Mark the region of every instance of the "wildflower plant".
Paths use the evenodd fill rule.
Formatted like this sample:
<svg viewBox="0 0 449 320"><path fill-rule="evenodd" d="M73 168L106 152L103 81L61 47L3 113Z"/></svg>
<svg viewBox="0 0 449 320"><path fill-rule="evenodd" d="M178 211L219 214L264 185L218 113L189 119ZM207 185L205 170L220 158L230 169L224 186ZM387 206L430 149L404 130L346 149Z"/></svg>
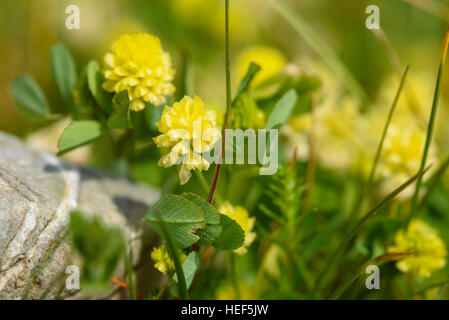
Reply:
<svg viewBox="0 0 449 320"><path fill-rule="evenodd" d="M444 174L449 165L449 158L441 160L442 146L432 140L449 37L445 39L432 107L419 106L420 122L397 103L407 92L405 85L408 67L396 87L394 100L378 108L338 56L284 0L265 0L271 9L279 14L325 63L326 73L318 66L314 72L278 48L259 46L240 50L236 65L231 62L230 37L230 0L226 0L224 14L225 72L220 79L225 83L225 109L209 107L220 103L203 98L210 94L194 88L193 60L188 44L169 46L170 37L160 38L145 32L122 34L102 55L103 61L90 60L84 67L77 66L68 48L59 43L51 50L51 72L64 106L53 108L39 85L30 75L21 75L12 83L11 92L22 115L37 126L50 124L68 116L71 122L61 134L57 143L60 157L87 144L91 148L94 161L121 176L159 187L161 196L147 211L144 221L164 240L144 255L165 280L147 295L149 299L178 298L324 299L389 297L424 298L431 294L429 288L438 288L440 296L445 294L441 288L447 284L447 235L443 232L448 220L447 182ZM85 263L85 282L92 291L105 290L112 282L128 289L131 298L143 298L134 287L131 252L118 230L104 227L100 222L75 212L70 224L73 246ZM279 169L271 175L262 177L256 164L227 165L225 147L235 149L237 144L227 139L226 129L241 129L245 143L253 137L261 142L253 152L259 155L276 152L273 141L266 141L258 129L280 132ZM376 294L364 288L366 266L377 265L390 288ZM158 1L163 8L172 8L177 17L169 21L187 23L197 11L185 12L188 1ZM194 8L203 8L206 2L216 10L219 2L196 0ZM114 271L126 269L127 284L115 277ZM213 87L217 81L211 77L201 85ZM231 80L234 73L238 77L235 94ZM207 155L219 149L214 163ZM202 28L204 21L195 21L194 28ZM202 58L211 52L200 49ZM249 150L242 158L249 159Z"/></svg>

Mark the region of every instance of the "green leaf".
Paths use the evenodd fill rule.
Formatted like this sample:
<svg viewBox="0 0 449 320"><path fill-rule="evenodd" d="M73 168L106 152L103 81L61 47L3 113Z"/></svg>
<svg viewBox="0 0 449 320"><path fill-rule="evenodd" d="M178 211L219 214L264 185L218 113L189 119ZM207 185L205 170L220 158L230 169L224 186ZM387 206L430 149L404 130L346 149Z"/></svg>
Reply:
<svg viewBox="0 0 449 320"><path fill-rule="evenodd" d="M49 109L47 99L36 81L30 75L21 75L15 79L11 86L10 90L13 97L21 114L29 120L35 122L39 122L47 120L49 116Z"/></svg>
<svg viewBox="0 0 449 320"><path fill-rule="evenodd" d="M89 89L98 104L107 112L112 112L113 109L112 104L112 95L104 90L102 86L103 80L100 70L99 62L93 60L89 62L87 69L87 77Z"/></svg>
<svg viewBox="0 0 449 320"><path fill-rule="evenodd" d="M72 91L72 95L75 108L79 111L78 115L86 115L93 111L96 103L88 87L87 78L87 66L81 72L75 89Z"/></svg>
<svg viewBox="0 0 449 320"><path fill-rule="evenodd" d="M189 289L192 283L197 269L199 264L199 258L196 252L191 252L187 257L184 262L182 266L184 273L186 281L187 289ZM170 287L172 288L171 293L175 296L179 296L178 289L178 285ZM175 284L179 283L178 282L177 274L175 273L172 278Z"/></svg>
<svg viewBox="0 0 449 320"><path fill-rule="evenodd" d="M125 90L115 94L113 98L113 103L119 106L123 105L127 104L126 105L130 103L129 95L127 90Z"/></svg>
<svg viewBox="0 0 449 320"><path fill-rule="evenodd" d="M51 51L51 65L53 76L60 93L63 97L69 104L71 106L73 105L72 96L72 92L75 88L77 83L77 77L75 64L73 58L68 50L61 43L54 45Z"/></svg>
<svg viewBox="0 0 449 320"><path fill-rule="evenodd" d="M58 146L59 150L58 155L62 155L79 147L87 144L99 138L104 132L104 128L99 122L92 120L84 120L82 121L74 121L65 129L58 142Z"/></svg>
<svg viewBox="0 0 449 320"><path fill-rule="evenodd" d="M222 228L222 232L217 239L213 244L217 249L222 250L233 250L237 249L243 245L245 239L245 235L243 230L239 224L234 220L225 215L220 214L220 223Z"/></svg>
<svg viewBox="0 0 449 320"><path fill-rule="evenodd" d="M286 94L284 94L275 107L268 118L265 129L270 129L278 125L282 126L287 121L291 114L296 103L297 99L297 95L294 89L290 89Z"/></svg>
<svg viewBox="0 0 449 320"><path fill-rule="evenodd" d="M193 193L185 193L181 195L188 200L192 202L203 211L205 219L206 229L199 229L196 234L201 238L198 242L198 245L203 245L210 244L215 241L220 234L221 233L220 216L219 212L210 204L197 195Z"/></svg>
<svg viewBox="0 0 449 320"><path fill-rule="evenodd" d="M250 86L251 82L256 75L261 69L260 66L252 62L251 62L243 78L240 83L237 93L232 103L234 104L238 99L241 94L247 91Z"/></svg>
<svg viewBox="0 0 449 320"><path fill-rule="evenodd" d="M194 204L190 201L180 196L169 194L162 197L154 206L150 208L146 216L148 223L158 232L163 236L163 233L159 223L163 222L166 226L168 231L171 235L177 246L181 248L185 248L191 246L199 240L199 236L194 233L198 230L206 227L204 213Z"/></svg>
<svg viewBox="0 0 449 320"><path fill-rule="evenodd" d="M265 100L270 99L290 85L291 78L285 74L281 73L270 78L257 86L252 90L252 94L256 100Z"/></svg>
<svg viewBox="0 0 449 320"><path fill-rule="evenodd" d="M122 105L114 111L108 119L107 123L110 128L119 129L127 129L132 127L132 125L130 119L129 109L128 105Z"/></svg>

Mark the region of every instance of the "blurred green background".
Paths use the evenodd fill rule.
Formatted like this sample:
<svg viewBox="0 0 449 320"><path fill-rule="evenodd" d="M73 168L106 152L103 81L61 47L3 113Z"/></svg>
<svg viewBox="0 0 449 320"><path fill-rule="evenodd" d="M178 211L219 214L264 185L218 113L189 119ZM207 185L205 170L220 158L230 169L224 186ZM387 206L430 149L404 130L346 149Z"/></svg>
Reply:
<svg viewBox="0 0 449 320"><path fill-rule="evenodd" d="M166 50L172 54L175 66L179 63L179 49L186 45L191 52L195 68L195 92L210 104L224 105L224 73L223 52L224 32L223 1L217 0L70 0L1 0L0 6L0 129L23 137L35 128L21 118L9 93L9 87L16 75L26 72L32 74L41 85L49 98L52 110L61 110L62 101L51 78L49 63L49 53L52 45L61 40L71 51L79 67L94 57L100 61L116 37L124 32L145 31L153 33L160 37ZM449 18L444 6L449 5L448 0L338 0L290 0L290 4L300 13L326 43L331 46L359 81L370 97L374 99L382 82L393 70L384 49L372 32L365 27L365 8L372 4L379 6L382 28L397 51L403 64L410 64L413 72L422 69L435 73L440 53L441 40ZM284 53L290 62L299 62L317 58L316 54L280 16L262 0L232 0L231 5L231 35L232 47L231 58L234 62L241 51L254 45L266 45L276 47ZM65 8L71 4L77 4L81 11L81 30L66 30L65 25ZM447 90L442 90L443 95L447 95Z"/></svg>

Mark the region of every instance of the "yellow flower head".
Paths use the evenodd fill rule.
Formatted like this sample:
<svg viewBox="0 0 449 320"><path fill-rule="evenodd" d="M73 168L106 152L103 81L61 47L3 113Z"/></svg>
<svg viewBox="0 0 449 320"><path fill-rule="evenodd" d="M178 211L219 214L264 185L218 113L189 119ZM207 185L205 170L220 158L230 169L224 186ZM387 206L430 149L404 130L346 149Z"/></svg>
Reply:
<svg viewBox="0 0 449 320"><path fill-rule="evenodd" d="M131 101L130 109L134 111L142 111L145 107L145 101L157 106L166 102L165 96L170 95L176 90L171 82L174 78L174 71L171 67L171 60L170 55L162 50L160 40L156 37L146 33L123 34L112 46L111 51L105 55L104 60L105 66L103 72L106 80L103 84L103 88L109 92L119 92L127 90Z"/></svg>
<svg viewBox="0 0 449 320"><path fill-rule="evenodd" d="M415 123L408 117L409 121L399 121L391 124L384 142L384 146L379 164L379 172L385 179L384 184L384 188L387 193L403 183L412 176L416 174L419 170L426 138L426 134L424 130ZM428 164L432 163L435 167L437 159L435 147L431 145L427 162ZM414 187L412 186L403 191L399 196L402 199L408 198L413 193Z"/></svg>
<svg viewBox="0 0 449 320"><path fill-rule="evenodd" d="M433 271L443 268L446 264L446 257L447 253L445 244L436 231L420 220L412 220L406 232L400 230L395 236L395 245L386 249L390 253L411 253L411 255L397 262L396 267L401 271L405 273L410 273L424 277L429 277Z"/></svg>
<svg viewBox="0 0 449 320"><path fill-rule="evenodd" d="M279 73L280 73L287 63L287 60L283 53L276 48L260 46L251 47L243 51L240 55L238 62L238 72L240 79L244 76L250 63L253 62L259 65L261 68L260 72L253 78L252 85L256 86L262 83L266 80Z"/></svg>
<svg viewBox="0 0 449 320"><path fill-rule="evenodd" d="M161 272L165 274L170 271L174 271L175 269L174 263L172 259L170 257L166 247L164 243L163 245L162 245L158 247L154 247L151 253L151 258L155 263L154 267L160 271ZM180 256L181 262L183 262L186 258L186 256L183 252Z"/></svg>
<svg viewBox="0 0 449 320"><path fill-rule="evenodd" d="M210 163L202 157L202 153L210 151L221 136L221 132L216 123L216 112L213 110L204 110L204 103L197 95L193 99L187 96L180 101L175 103L172 107L166 106L160 120L156 125L161 133L163 134L153 139L158 147L167 147L171 148L170 152L162 157L157 164L164 167L169 167L181 163L182 165L179 174L181 184L185 184L189 180L191 175L190 171L195 169L202 170L208 170Z"/></svg>
<svg viewBox="0 0 449 320"><path fill-rule="evenodd" d="M234 220L240 225L244 232L245 236L245 240L242 246L234 251L236 254L242 255L246 253L248 248L256 237L256 233L252 232L255 224L255 217L249 217L248 211L244 208L240 206L234 207L227 201L221 205L218 211Z"/></svg>

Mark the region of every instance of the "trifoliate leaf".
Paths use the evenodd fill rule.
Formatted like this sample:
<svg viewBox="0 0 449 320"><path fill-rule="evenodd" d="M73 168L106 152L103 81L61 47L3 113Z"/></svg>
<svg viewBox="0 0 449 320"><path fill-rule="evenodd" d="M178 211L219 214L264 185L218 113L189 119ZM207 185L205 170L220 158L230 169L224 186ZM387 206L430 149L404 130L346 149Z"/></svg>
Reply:
<svg viewBox="0 0 449 320"><path fill-rule="evenodd" d="M113 109L112 104L112 95L104 90L102 87L103 79L100 71L100 67L98 62L94 60L89 62L87 69L87 77L89 89L98 104L107 112L112 112Z"/></svg>
<svg viewBox="0 0 449 320"><path fill-rule="evenodd" d="M194 233L198 230L206 227L204 214L201 209L190 201L180 196L169 194L164 196L154 205L149 210L146 216L148 222L159 234L164 235L159 223L163 222L174 241L177 246L181 248L185 248L191 246L199 240L199 236Z"/></svg>
<svg viewBox="0 0 449 320"><path fill-rule="evenodd" d="M215 241L221 232L220 215L218 211L210 204L197 195L193 193L184 193L182 196L192 202L204 212L206 228L202 229L199 229L196 233L200 238L198 245L210 244Z"/></svg>
<svg viewBox="0 0 449 320"><path fill-rule="evenodd" d="M81 121L74 121L65 129L58 142L58 146L59 150L58 155L61 155L93 141L100 137L105 131L103 126L99 122L92 120L85 120Z"/></svg>
<svg viewBox="0 0 449 320"><path fill-rule="evenodd" d="M217 239L213 244L217 249L222 250L233 250L237 249L243 245L245 239L245 235L243 230L239 224L234 220L225 215L220 214L220 223L222 228L222 232Z"/></svg>
<svg viewBox="0 0 449 320"><path fill-rule="evenodd" d="M21 75L14 80L10 90L20 112L27 120L34 122L41 122L47 120L49 116L49 109L47 99L36 81L30 75Z"/></svg>
<svg viewBox="0 0 449 320"><path fill-rule="evenodd" d="M73 58L68 50L61 44L56 44L51 51L51 67L54 79L61 95L68 102L70 106L73 106L72 97L72 92L75 88L77 83L77 76L75 64Z"/></svg>

